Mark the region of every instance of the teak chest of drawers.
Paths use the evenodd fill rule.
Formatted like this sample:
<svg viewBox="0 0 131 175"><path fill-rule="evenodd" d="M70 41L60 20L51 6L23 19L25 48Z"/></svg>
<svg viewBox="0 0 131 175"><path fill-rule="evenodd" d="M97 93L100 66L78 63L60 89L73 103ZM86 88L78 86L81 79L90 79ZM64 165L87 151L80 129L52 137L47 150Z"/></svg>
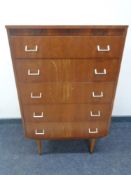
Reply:
<svg viewBox="0 0 131 175"><path fill-rule="evenodd" d="M42 149L41 139L89 139L89 148L90 152L93 152L96 139L107 135L109 129L113 104L120 67L127 29L127 26L6 26L8 35L12 58L18 93L19 100L25 134L29 138L37 140L39 154L41 154Z"/></svg>

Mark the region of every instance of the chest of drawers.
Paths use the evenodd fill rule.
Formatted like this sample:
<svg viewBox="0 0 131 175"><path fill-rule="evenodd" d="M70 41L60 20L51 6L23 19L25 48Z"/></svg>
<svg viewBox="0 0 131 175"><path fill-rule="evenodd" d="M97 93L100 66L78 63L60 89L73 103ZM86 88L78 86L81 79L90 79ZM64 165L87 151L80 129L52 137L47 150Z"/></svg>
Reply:
<svg viewBox="0 0 131 175"><path fill-rule="evenodd" d="M22 116L25 135L27 138L35 139L38 145L38 151L41 155L42 149L41 139L89 139L89 151L93 152L96 140L107 135L109 130L112 110L120 67L127 29L127 26L6 26L10 46L13 65L17 87L20 107Z"/></svg>

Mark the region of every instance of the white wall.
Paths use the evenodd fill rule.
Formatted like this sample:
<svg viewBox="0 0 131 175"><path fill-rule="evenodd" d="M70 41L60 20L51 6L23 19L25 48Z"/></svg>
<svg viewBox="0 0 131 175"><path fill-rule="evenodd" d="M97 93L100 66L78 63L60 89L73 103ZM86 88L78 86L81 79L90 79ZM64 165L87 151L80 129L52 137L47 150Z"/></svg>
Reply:
<svg viewBox="0 0 131 175"><path fill-rule="evenodd" d="M20 0L22 1L14 0L1 0L0 3L0 118L19 118L20 114L17 95L12 66L9 49L5 27L3 27L7 24L13 25L28 25L32 24L37 25L37 24L44 25L51 25L55 24L64 25L68 24L73 25L78 24L87 25L101 25L108 25L112 24L116 25L122 24L131 25L131 12L130 14L131 0L112 0L108 1L102 0L56 0ZM113 113L113 115L131 115L131 67L131 48L131 30L129 27L128 33L125 50L124 51L123 59L120 76L115 102Z"/></svg>

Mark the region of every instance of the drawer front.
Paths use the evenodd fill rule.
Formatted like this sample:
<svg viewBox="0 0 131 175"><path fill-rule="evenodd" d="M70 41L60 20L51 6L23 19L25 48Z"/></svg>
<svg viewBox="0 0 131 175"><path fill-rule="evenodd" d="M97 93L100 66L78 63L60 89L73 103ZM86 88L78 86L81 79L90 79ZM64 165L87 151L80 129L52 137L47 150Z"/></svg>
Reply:
<svg viewBox="0 0 131 175"><path fill-rule="evenodd" d="M40 139L46 138L47 139L53 139L78 138L95 138L105 136L108 134L108 126L107 122L96 122L95 124L90 122L91 123L82 122L76 123L50 123L32 124L26 123L26 136L30 138L37 139L37 138Z"/></svg>
<svg viewBox="0 0 131 175"><path fill-rule="evenodd" d="M116 80L120 64L118 59L110 59L112 60L106 59L98 59L100 60L94 59L86 59L81 60L77 59L72 60L70 59L54 59L36 60L36 59L31 61L29 60L17 60L15 61L17 76L19 82L57 82L61 81L80 82L101 81L114 81Z"/></svg>
<svg viewBox="0 0 131 175"><path fill-rule="evenodd" d="M106 121L109 119L111 110L111 105L107 105L103 104L99 105L93 104L57 104L51 105L45 104L47 105L25 105L23 106L24 116L24 120L27 122L33 122L37 123L46 122L69 122L94 121Z"/></svg>
<svg viewBox="0 0 131 175"><path fill-rule="evenodd" d="M107 57L120 57L122 54L122 50L124 41L124 37L122 36L14 36L12 37L11 38L11 47L14 58L66 58L88 58L92 57L96 58Z"/></svg>
<svg viewBox="0 0 131 175"><path fill-rule="evenodd" d="M89 103L93 102L106 103L110 103L114 94L114 91L115 83L36 83L27 84L19 83L20 93L21 99L23 104L44 104L63 103Z"/></svg>

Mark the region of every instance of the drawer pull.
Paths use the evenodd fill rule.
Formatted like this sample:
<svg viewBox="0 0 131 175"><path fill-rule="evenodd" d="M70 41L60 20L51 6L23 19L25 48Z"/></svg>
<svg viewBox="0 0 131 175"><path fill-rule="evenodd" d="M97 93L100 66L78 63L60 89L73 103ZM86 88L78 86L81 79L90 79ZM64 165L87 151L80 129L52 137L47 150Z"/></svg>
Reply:
<svg viewBox="0 0 131 175"><path fill-rule="evenodd" d="M94 71L95 75L106 75L107 73L106 69L103 69L103 72L98 72L96 68Z"/></svg>
<svg viewBox="0 0 131 175"><path fill-rule="evenodd" d="M91 130L89 127L89 132L90 134L94 134L98 133L98 128L94 129L96 130Z"/></svg>
<svg viewBox="0 0 131 175"><path fill-rule="evenodd" d="M31 98L34 99L38 99L42 98L42 94L41 91L39 95L33 95L32 91L31 94Z"/></svg>
<svg viewBox="0 0 131 175"><path fill-rule="evenodd" d="M100 45L97 45L97 51L100 52L109 52L110 50L110 45L106 45L108 46L105 48L101 48Z"/></svg>
<svg viewBox="0 0 131 175"><path fill-rule="evenodd" d="M36 44L34 48L29 49L27 45L25 45L25 52L37 52L38 50L38 46Z"/></svg>
<svg viewBox="0 0 131 175"><path fill-rule="evenodd" d="M100 94L95 94L94 90L92 93L92 97L95 98L102 98L104 95L102 91L101 92Z"/></svg>
<svg viewBox="0 0 131 175"><path fill-rule="evenodd" d="M29 70L28 68L28 75L31 76L39 76L40 74L40 70L38 68L37 72L31 72L30 68Z"/></svg>
<svg viewBox="0 0 131 175"><path fill-rule="evenodd" d="M37 128L36 130L35 128L35 135L44 135L45 134L44 129L38 132Z"/></svg>
<svg viewBox="0 0 131 175"><path fill-rule="evenodd" d="M90 116L93 117L100 117L101 115L101 113L99 109L97 113L98 114L94 114L91 110L90 112Z"/></svg>
<svg viewBox="0 0 131 175"><path fill-rule="evenodd" d="M36 115L35 111L34 113L33 111L33 117L36 118L43 118L44 116L42 111L41 115Z"/></svg>

